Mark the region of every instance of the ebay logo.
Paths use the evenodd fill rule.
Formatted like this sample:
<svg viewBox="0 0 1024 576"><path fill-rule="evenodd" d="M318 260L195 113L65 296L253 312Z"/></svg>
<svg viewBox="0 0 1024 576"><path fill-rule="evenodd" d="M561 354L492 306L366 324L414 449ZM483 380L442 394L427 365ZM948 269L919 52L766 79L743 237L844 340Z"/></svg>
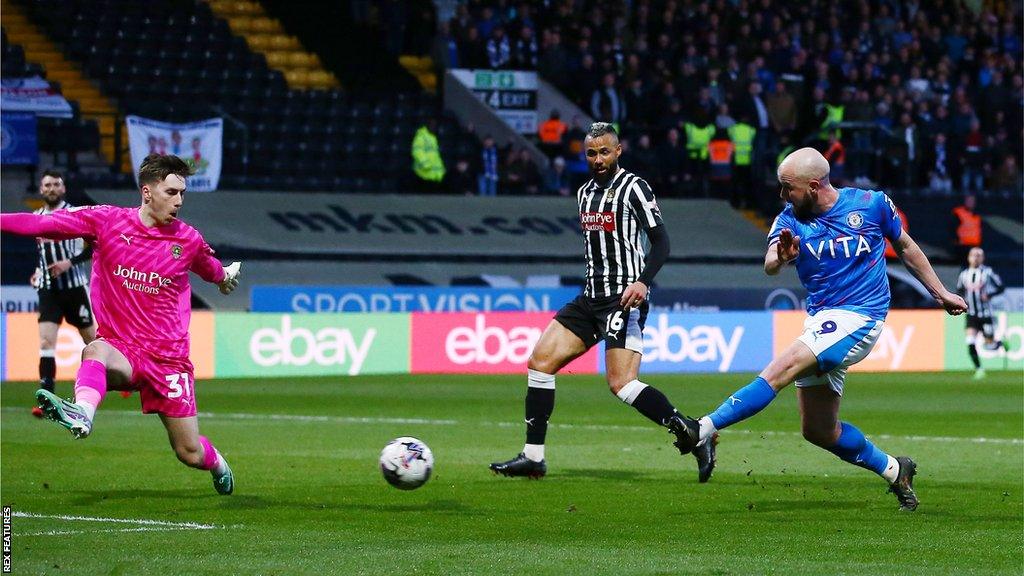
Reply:
<svg viewBox="0 0 1024 576"><path fill-rule="evenodd" d="M416 343L412 351L412 372L420 373L525 373L527 362L535 344L554 315L546 313L482 313L430 314L414 313L412 317L412 341ZM597 366L597 348L595 347L563 369L562 373L595 373Z"/></svg>

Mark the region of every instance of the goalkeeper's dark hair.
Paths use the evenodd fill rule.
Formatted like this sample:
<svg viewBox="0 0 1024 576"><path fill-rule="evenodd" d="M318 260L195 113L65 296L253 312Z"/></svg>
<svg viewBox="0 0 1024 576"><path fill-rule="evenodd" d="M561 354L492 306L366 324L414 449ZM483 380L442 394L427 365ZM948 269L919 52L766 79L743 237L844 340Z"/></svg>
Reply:
<svg viewBox="0 0 1024 576"><path fill-rule="evenodd" d="M164 180L168 175L173 174L186 178L194 173L192 166L180 157L172 155L163 155L154 153L145 157L140 167L138 175L138 183L140 187L144 185L154 185Z"/></svg>
<svg viewBox="0 0 1024 576"><path fill-rule="evenodd" d="M593 139L609 134L613 136L615 143L619 143L619 136L613 124L605 122L595 122L591 124L587 136Z"/></svg>

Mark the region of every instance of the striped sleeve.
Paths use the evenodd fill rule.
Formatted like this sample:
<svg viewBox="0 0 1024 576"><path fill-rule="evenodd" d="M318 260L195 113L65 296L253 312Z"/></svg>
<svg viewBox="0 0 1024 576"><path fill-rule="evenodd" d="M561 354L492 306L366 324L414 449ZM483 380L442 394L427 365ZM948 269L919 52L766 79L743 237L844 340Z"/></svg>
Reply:
<svg viewBox="0 0 1024 576"><path fill-rule="evenodd" d="M628 201L631 208L645 230L657 227L663 224L663 220L655 198L649 185L643 178L637 178L629 185L628 197Z"/></svg>

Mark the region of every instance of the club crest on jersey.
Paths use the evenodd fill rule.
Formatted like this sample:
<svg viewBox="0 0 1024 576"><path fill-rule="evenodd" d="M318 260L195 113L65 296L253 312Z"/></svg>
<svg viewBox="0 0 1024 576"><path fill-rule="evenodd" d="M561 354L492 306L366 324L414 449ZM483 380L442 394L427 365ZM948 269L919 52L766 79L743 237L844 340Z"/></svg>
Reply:
<svg viewBox="0 0 1024 576"><path fill-rule="evenodd" d="M172 256L176 259L180 258L183 251L182 245L177 244L173 244L171 247Z"/></svg>
<svg viewBox="0 0 1024 576"><path fill-rule="evenodd" d="M607 188L606 191L605 198L606 200L610 200L614 198L615 193L615 189L613 188Z"/></svg>
<svg viewBox="0 0 1024 576"><path fill-rule="evenodd" d="M849 226L856 229L860 227L863 223L863 216L858 212L851 212L847 217L847 222Z"/></svg>
<svg viewBox="0 0 1024 576"><path fill-rule="evenodd" d="M587 232L592 231L597 231L612 232L616 230L615 213L610 211L603 212L581 212L580 217L582 230Z"/></svg>

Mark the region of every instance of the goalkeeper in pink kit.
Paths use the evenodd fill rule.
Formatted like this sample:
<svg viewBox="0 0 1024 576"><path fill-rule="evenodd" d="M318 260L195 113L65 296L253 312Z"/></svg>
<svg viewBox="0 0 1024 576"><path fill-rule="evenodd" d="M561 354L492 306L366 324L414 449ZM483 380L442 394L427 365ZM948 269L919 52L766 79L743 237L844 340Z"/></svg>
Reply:
<svg viewBox="0 0 1024 576"><path fill-rule="evenodd" d="M35 395L47 418L69 429L76 438L86 438L92 430L94 416L108 389L140 391L143 413L159 414L178 459L188 466L211 471L216 492L226 495L233 491L233 475L227 463L206 437L199 435L194 389L193 366L189 359L189 327L191 307L190 270L207 282L218 284L221 292L228 295L238 284L240 263L223 267L197 230L177 218L191 168L177 156L151 154L145 158L137 175L143 202L139 208L125 208L106 205L79 207L46 215L24 214L0 214L0 231L55 240L82 237L94 246L91 295L97 326L97 339L84 348L76 381L74 402L64 400L40 388Z"/></svg>

